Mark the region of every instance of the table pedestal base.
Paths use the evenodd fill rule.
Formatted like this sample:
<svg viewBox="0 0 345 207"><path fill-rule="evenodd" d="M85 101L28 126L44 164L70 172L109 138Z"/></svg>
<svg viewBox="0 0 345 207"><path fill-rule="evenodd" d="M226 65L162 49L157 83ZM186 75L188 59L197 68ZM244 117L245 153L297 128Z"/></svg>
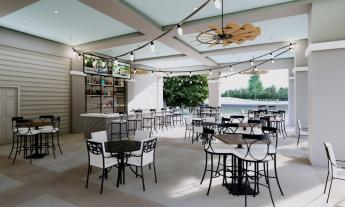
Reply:
<svg viewBox="0 0 345 207"><path fill-rule="evenodd" d="M251 195L255 195L253 194L257 195L257 193L255 193L253 189L248 185L242 184L241 183L239 187L239 184L235 184L229 183L230 184L225 184L225 187L229 190L229 194L236 195L246 195L244 194ZM246 191L246 186L247 188L247 194Z"/></svg>
<svg viewBox="0 0 345 207"><path fill-rule="evenodd" d="M40 154L34 154L26 156L25 158L28 159L32 158L33 159L41 159L47 155L48 154L44 154L38 153Z"/></svg>

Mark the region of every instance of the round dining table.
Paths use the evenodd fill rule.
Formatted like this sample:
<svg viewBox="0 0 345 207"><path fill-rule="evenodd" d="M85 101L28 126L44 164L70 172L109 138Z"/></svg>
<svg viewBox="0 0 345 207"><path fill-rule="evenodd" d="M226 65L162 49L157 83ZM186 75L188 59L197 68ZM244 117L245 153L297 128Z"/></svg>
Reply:
<svg viewBox="0 0 345 207"><path fill-rule="evenodd" d="M125 157L130 156L128 153L133 152L140 150L141 146L141 142L140 141L130 140L113 140L115 141L111 141L105 142L105 151L111 154L112 156L117 157L118 161L118 173L117 182L116 186L119 187L119 184L125 184L125 168L127 164L125 161Z"/></svg>

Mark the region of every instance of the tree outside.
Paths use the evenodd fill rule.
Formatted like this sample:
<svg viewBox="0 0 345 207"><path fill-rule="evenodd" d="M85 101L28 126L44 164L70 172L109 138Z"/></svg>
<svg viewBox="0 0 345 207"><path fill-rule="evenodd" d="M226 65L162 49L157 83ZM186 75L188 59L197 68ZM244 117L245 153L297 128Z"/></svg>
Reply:
<svg viewBox="0 0 345 207"><path fill-rule="evenodd" d="M267 88L263 88L262 81L261 83L260 76L257 74L252 74L248 82L248 84L247 88L244 88L232 90L228 90L221 94L222 97L232 97L245 99L260 100L277 100L284 101L288 100L288 89L286 86L285 88L281 87L277 90L276 86L273 85Z"/></svg>
<svg viewBox="0 0 345 207"><path fill-rule="evenodd" d="M190 77L188 76L180 76L168 78L164 78L164 89L163 94L166 105L174 107L176 106L193 107L197 106L203 103L208 97L208 86L207 77L204 75L195 75Z"/></svg>

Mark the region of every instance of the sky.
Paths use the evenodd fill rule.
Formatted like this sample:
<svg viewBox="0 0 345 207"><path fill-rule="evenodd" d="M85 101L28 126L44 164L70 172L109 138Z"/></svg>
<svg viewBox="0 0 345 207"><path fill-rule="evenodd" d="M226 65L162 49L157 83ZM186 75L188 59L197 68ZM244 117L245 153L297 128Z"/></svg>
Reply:
<svg viewBox="0 0 345 207"><path fill-rule="evenodd" d="M288 87L288 70L286 69L282 69L278 70L269 70L268 73L259 75L264 88L271 87L269 86L275 85L277 89L278 88L283 87ZM248 81L250 77L250 75L242 75L238 74L240 75L235 75L225 79L221 79L220 82L220 90L222 94L225 90L233 89L246 88L248 84ZM221 74L224 75L226 74Z"/></svg>

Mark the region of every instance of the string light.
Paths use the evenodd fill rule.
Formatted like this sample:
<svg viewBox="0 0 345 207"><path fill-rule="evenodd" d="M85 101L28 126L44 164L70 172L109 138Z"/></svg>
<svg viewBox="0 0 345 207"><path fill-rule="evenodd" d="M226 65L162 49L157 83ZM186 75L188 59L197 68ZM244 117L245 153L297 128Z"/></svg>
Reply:
<svg viewBox="0 0 345 207"><path fill-rule="evenodd" d="M254 64L254 60L252 59L250 63L253 67Z"/></svg>
<svg viewBox="0 0 345 207"><path fill-rule="evenodd" d="M271 58L271 61L274 65L275 62L273 58Z"/></svg>
<svg viewBox="0 0 345 207"><path fill-rule="evenodd" d="M155 52L155 46L153 40L150 44L151 51L154 52Z"/></svg>
<svg viewBox="0 0 345 207"><path fill-rule="evenodd" d="M273 59L273 53L270 53L270 58Z"/></svg>
<svg viewBox="0 0 345 207"><path fill-rule="evenodd" d="M153 76L154 75L154 71L152 71L151 75Z"/></svg>
<svg viewBox="0 0 345 207"><path fill-rule="evenodd" d="M118 66L119 62L118 63L118 58L115 58L114 65L117 66Z"/></svg>
<svg viewBox="0 0 345 207"><path fill-rule="evenodd" d="M134 59L134 53L132 51L130 54L130 59L133 63Z"/></svg>
<svg viewBox="0 0 345 207"><path fill-rule="evenodd" d="M219 0L213 0L214 2L214 4L217 9L221 9L222 7L221 1Z"/></svg>
<svg viewBox="0 0 345 207"><path fill-rule="evenodd" d="M78 55L78 60L81 60L81 54Z"/></svg>
<svg viewBox="0 0 345 207"><path fill-rule="evenodd" d="M189 77L193 76L192 75L192 72L189 72Z"/></svg>
<svg viewBox="0 0 345 207"><path fill-rule="evenodd" d="M183 30L181 26L182 25L177 25L177 32L179 35L180 36L184 35L183 34Z"/></svg>
<svg viewBox="0 0 345 207"><path fill-rule="evenodd" d="M212 70L210 68L209 73L209 75L212 75Z"/></svg>
<svg viewBox="0 0 345 207"><path fill-rule="evenodd" d="M137 71L136 70L135 68L133 71L133 72L135 75Z"/></svg>

